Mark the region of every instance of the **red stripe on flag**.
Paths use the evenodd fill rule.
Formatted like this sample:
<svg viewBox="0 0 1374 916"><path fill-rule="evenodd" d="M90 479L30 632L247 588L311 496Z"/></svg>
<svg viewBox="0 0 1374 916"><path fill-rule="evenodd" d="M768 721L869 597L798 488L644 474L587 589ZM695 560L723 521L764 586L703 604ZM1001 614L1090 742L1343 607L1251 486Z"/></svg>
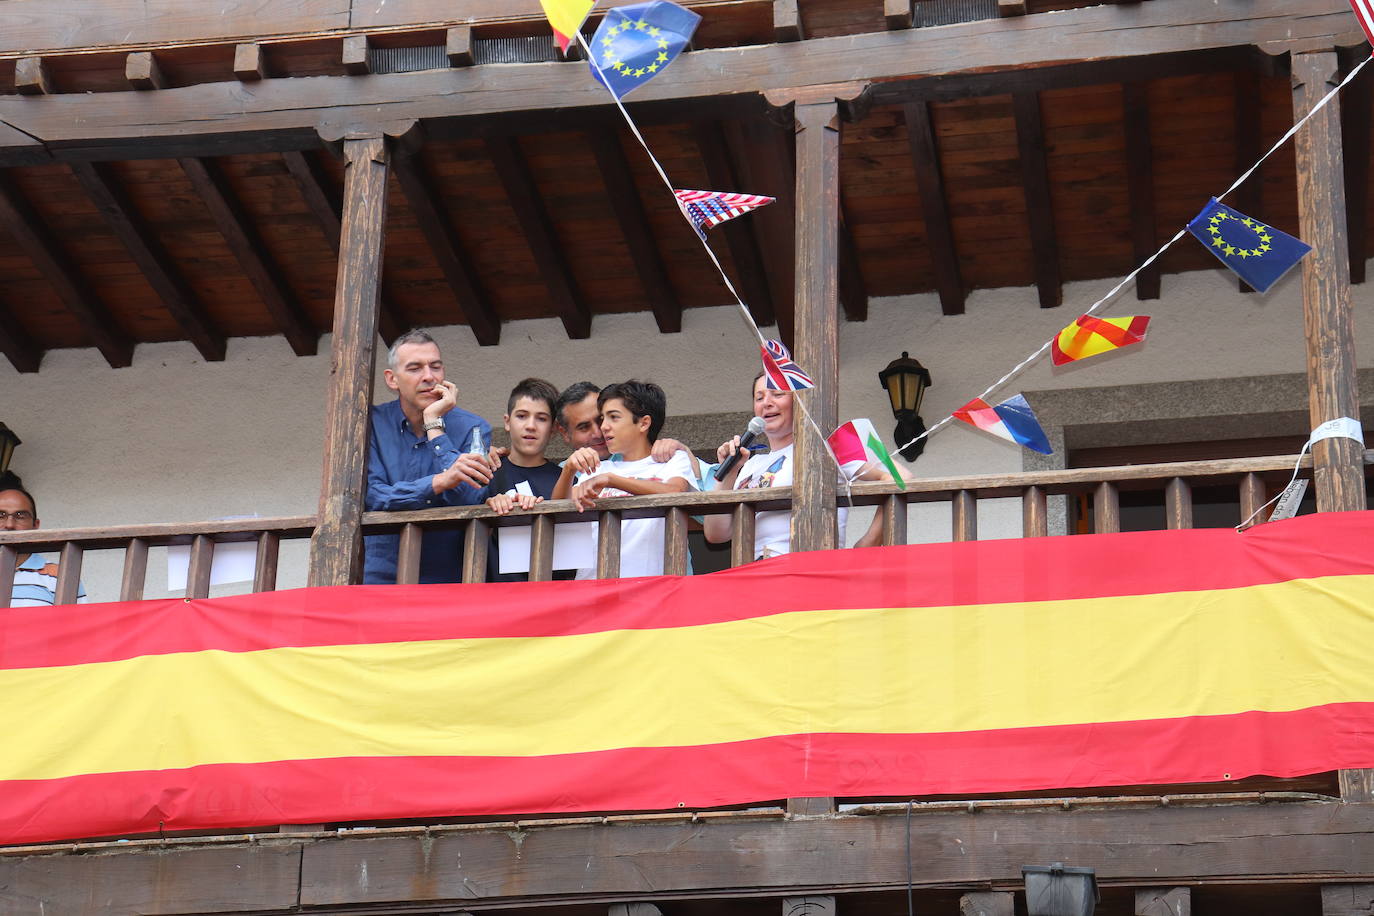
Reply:
<svg viewBox="0 0 1374 916"><path fill-rule="evenodd" d="M352 758L202 766L183 770L134 772L0 783L0 843L10 844L174 830L404 818L694 808L811 796L900 796L1022 791L1058 788L1227 781L1259 774L1288 777L1337 769L1374 767L1368 736L1374 729L1374 704L1352 702L1297 711L924 735L829 734L788 736L709 746L631 749L529 758L406 757L402 758Z"/></svg>
<svg viewBox="0 0 1374 916"><path fill-rule="evenodd" d="M1238 533L1231 529L1202 529L869 548L790 555L710 575L575 582L313 588L203 600L173 599L87 605L77 614L53 614L50 608L14 608L0 614L0 668L44 667L107 661L146 655L207 650L250 651L283 646L348 645L437 639L542 636L697 625L796 611L854 608L935 607L1200 591L1248 586L1322 576L1374 574L1374 512L1343 512L1303 516ZM767 595L767 603L739 602L739 594Z"/></svg>

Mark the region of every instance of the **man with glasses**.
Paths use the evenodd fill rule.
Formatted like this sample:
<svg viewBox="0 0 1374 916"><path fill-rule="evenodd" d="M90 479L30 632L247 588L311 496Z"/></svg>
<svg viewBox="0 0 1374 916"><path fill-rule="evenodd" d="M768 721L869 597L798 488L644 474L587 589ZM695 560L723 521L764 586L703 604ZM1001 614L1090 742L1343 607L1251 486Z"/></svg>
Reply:
<svg viewBox="0 0 1374 916"><path fill-rule="evenodd" d="M47 560L38 554L20 553L17 561L10 607L50 606L54 604L57 585L58 564ZM35 500L28 491L19 486L11 484L0 490L0 532L33 530L39 527ZM78 603L86 603L85 590L78 584Z"/></svg>

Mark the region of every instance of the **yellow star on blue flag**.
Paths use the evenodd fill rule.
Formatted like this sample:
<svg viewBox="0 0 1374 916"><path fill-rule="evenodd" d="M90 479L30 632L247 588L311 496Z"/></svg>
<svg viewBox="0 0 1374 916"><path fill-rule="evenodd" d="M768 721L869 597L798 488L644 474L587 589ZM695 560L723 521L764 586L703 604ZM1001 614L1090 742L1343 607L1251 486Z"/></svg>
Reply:
<svg viewBox="0 0 1374 916"><path fill-rule="evenodd" d="M1299 239L1267 225L1227 206L1213 198L1186 227L1207 249L1249 285L1259 292L1264 292L1313 249Z"/></svg>
<svg viewBox="0 0 1374 916"><path fill-rule="evenodd" d="M699 15L669 0L652 0L646 3L614 8L607 12L591 41L591 68L593 73L618 99L663 71L688 43L701 19Z"/></svg>

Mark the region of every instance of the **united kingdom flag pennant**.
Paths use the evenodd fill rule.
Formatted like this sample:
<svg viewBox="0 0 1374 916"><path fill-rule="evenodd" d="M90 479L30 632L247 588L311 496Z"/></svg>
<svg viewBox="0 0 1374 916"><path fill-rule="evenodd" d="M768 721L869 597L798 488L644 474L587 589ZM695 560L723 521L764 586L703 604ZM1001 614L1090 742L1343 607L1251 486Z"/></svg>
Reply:
<svg viewBox="0 0 1374 916"><path fill-rule="evenodd" d="M789 351L781 342L768 338L761 348L766 385L769 389L796 391L815 387L815 382L793 362Z"/></svg>
<svg viewBox="0 0 1374 916"><path fill-rule="evenodd" d="M1056 366L1097 355L1144 341L1150 316L1128 316L1104 319L1084 314L1059 333L1052 341L1052 361Z"/></svg>

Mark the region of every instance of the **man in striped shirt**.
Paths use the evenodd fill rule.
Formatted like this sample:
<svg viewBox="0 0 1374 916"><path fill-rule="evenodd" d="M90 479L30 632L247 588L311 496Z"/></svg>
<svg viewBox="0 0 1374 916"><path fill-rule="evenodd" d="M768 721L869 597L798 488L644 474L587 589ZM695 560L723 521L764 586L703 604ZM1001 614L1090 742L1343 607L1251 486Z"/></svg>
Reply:
<svg viewBox="0 0 1374 916"><path fill-rule="evenodd" d="M50 606L54 605L59 565L36 554L20 554L17 562L10 607ZM39 527L35 500L29 492L19 487L10 487L0 490L0 531L25 531ZM78 602L85 603L85 590L78 584Z"/></svg>

